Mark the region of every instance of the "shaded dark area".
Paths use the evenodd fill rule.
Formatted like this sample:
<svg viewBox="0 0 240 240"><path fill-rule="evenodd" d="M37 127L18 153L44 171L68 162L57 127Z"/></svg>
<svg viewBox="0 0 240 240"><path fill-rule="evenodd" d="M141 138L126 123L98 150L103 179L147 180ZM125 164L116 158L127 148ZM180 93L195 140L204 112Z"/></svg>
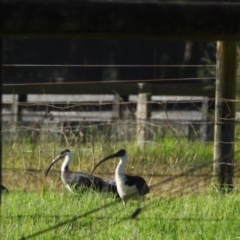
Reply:
<svg viewBox="0 0 240 240"><path fill-rule="evenodd" d="M168 39L183 40L189 39L210 41L223 40L237 40L240 36L240 25L239 18L240 4L230 1L186 1L182 0L176 1L158 1L142 0L138 1L134 0L119 0L115 1L103 0L68 1L58 0L43 0L39 1L13 0L0 0L0 36L7 36L61 37L82 38L88 38L95 37L108 39L112 38L117 39L137 39L141 38L150 39L160 39L164 40Z"/></svg>
<svg viewBox="0 0 240 240"><path fill-rule="evenodd" d="M198 67L100 67L88 67L88 65L182 65L215 64L215 44L207 42L182 42L142 40L109 40L79 39L29 38L18 37L16 38L4 38L3 57L3 63L8 64L44 64L48 65L55 64L73 64L84 65L87 67L26 67L3 67L3 83L19 83L42 82L66 82L116 80L138 80L190 78L213 76L211 72L214 68Z"/></svg>
<svg viewBox="0 0 240 240"><path fill-rule="evenodd" d="M6 192L7 194L9 192L7 188L5 186L1 185L0 186L0 192L2 193Z"/></svg>

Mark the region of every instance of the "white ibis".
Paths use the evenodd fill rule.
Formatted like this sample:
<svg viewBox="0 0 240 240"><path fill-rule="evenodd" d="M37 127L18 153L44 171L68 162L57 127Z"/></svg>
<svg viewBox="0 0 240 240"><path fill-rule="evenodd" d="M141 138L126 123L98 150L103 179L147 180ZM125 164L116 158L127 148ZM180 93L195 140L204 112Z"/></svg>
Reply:
<svg viewBox="0 0 240 240"><path fill-rule="evenodd" d="M141 196L142 198L145 194L149 193L149 188L146 182L142 177L138 176L133 176L124 174L124 167L127 161L127 153L123 148L115 153L108 156L101 160L94 168L92 172L101 164L106 161L113 158L118 157L120 158L120 160L117 167L115 171L115 179L118 193L123 202L124 206L125 205L127 200L131 198L137 196Z"/></svg>
<svg viewBox="0 0 240 240"><path fill-rule="evenodd" d="M98 177L89 174L77 172L73 172L69 170L69 165L71 158L72 155L70 150L69 149L65 149L54 159L52 161L48 168L47 168L45 176L47 176L48 173L52 166L58 161L63 158L65 158L62 164L61 169L61 177L62 181L70 192L73 192L73 189L77 190L78 189L82 187L89 188L97 191L104 192L112 192L114 196L118 196L116 185L114 181L110 180L104 180Z"/></svg>

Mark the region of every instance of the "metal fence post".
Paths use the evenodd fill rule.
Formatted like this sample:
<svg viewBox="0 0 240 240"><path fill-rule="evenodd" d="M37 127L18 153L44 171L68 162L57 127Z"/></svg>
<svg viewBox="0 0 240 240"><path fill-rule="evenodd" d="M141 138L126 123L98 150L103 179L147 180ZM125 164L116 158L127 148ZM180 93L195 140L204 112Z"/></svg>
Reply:
<svg viewBox="0 0 240 240"><path fill-rule="evenodd" d="M235 42L230 42L219 41L217 44L217 57L216 80L215 105L215 118L214 141L214 173L217 178L220 189L225 189L229 191L233 188L234 149L235 113L235 107L236 85L236 67L237 63L236 56L236 47Z"/></svg>

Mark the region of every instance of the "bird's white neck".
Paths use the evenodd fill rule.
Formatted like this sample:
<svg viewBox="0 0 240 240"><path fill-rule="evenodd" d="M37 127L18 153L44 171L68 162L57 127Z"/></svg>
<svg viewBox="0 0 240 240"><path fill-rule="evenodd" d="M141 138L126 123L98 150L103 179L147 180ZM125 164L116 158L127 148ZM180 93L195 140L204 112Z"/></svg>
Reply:
<svg viewBox="0 0 240 240"><path fill-rule="evenodd" d="M65 157L64 161L61 167L61 171L63 172L68 170L68 166L70 162L71 158L71 154L69 152Z"/></svg>
<svg viewBox="0 0 240 240"><path fill-rule="evenodd" d="M127 155L126 155L122 157L121 157L117 167L115 171L115 175L123 175L124 173L124 169L127 159Z"/></svg>

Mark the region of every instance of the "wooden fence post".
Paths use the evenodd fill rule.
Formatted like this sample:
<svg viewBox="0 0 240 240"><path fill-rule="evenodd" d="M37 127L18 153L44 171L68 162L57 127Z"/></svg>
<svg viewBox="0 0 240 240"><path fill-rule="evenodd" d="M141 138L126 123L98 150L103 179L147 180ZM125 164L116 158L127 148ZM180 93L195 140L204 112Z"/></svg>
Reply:
<svg viewBox="0 0 240 240"><path fill-rule="evenodd" d="M12 117L11 119L12 121L12 127L15 128L17 126L18 122L18 96L17 94L13 94L12 96L12 100L11 111L10 109Z"/></svg>
<svg viewBox="0 0 240 240"><path fill-rule="evenodd" d="M214 140L214 173L217 178L220 189L225 189L229 191L233 189L234 148L235 112L235 102L234 102L236 94L236 62L237 64L236 55L236 47L235 42L231 42L219 41L217 44L217 56L216 79L215 106L215 117Z"/></svg>
<svg viewBox="0 0 240 240"><path fill-rule="evenodd" d="M146 120L150 118L151 116L150 104L149 101L151 100L151 96L150 92L149 85L141 83L138 84L139 88L139 91L137 103L136 117L137 119L137 141L139 146L142 147L144 146L146 139L146 126L147 128Z"/></svg>

